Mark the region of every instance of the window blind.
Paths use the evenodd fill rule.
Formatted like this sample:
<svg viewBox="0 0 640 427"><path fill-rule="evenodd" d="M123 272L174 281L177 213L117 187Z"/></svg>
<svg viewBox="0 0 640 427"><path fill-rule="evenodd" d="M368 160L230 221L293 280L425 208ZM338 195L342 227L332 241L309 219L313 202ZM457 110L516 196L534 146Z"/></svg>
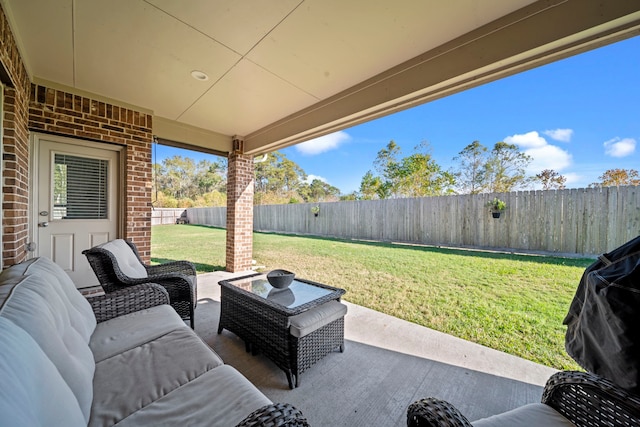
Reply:
<svg viewBox="0 0 640 427"><path fill-rule="evenodd" d="M108 219L108 160L88 158L63 154L54 154L54 208L53 219Z"/></svg>

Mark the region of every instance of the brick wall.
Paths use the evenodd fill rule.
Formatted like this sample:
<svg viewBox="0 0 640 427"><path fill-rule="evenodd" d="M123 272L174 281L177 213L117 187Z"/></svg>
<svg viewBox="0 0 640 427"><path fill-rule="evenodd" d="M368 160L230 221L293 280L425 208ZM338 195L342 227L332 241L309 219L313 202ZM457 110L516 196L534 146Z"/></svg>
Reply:
<svg viewBox="0 0 640 427"><path fill-rule="evenodd" d="M28 211L29 191L29 138L27 124L28 118L29 78L18 51L17 46L4 12L0 6L0 65L2 69L2 82L4 86L4 100L2 108L3 145L2 164L2 253L3 266L11 265L24 260L27 256L26 245L29 239Z"/></svg>
<svg viewBox="0 0 640 427"><path fill-rule="evenodd" d="M151 164L152 124L152 116L147 114L84 97L63 91L32 84L30 92L29 117L29 130L89 140L119 144L125 146L124 167L125 172L124 181L125 194L124 201L125 226L123 237L136 243L142 258L148 262L150 258L151 222L152 170Z"/></svg>
<svg viewBox="0 0 640 427"><path fill-rule="evenodd" d="M234 153L230 153L228 160L227 205L226 269L228 271L233 272L250 270L252 266L253 203L254 181L253 156Z"/></svg>

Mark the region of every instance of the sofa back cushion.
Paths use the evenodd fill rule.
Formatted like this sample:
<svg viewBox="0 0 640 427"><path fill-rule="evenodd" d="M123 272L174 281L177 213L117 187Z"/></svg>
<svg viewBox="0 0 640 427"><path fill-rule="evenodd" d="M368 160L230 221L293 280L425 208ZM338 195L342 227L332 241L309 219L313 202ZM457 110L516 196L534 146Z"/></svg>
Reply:
<svg viewBox="0 0 640 427"><path fill-rule="evenodd" d="M59 292L65 296L66 309L69 313L71 324L82 336L87 344L96 326L96 320L91 306L78 290L69 276L63 269L50 259L45 257L38 257L10 267L0 273L0 284L9 279L15 279L20 278L25 275L38 274L48 278L49 283L55 287ZM0 296L0 307L2 304L2 300Z"/></svg>
<svg viewBox="0 0 640 427"><path fill-rule="evenodd" d="M124 275L133 278L145 278L149 276L144 265L142 265L130 246L122 239L117 239L97 246L99 248L109 251L115 258L119 268Z"/></svg>
<svg viewBox="0 0 640 427"><path fill-rule="evenodd" d="M8 426L35 426L39 425L72 427L86 425L86 418L79 406L76 397L51 361L28 333L9 320L0 317L0 379L0 412L2 418L0 424Z"/></svg>
<svg viewBox="0 0 640 427"><path fill-rule="evenodd" d="M95 316L85 320L83 313L85 306L76 298L76 294L83 298L72 283L61 282L52 274L35 273L28 268L29 275L8 279L6 274L0 287L0 317L9 320L28 334L50 361L73 394L84 417L88 422L93 395L93 379L95 368L93 355L89 347L87 333L95 328ZM40 267L45 266L47 262L42 262ZM34 261L30 266L38 265Z"/></svg>

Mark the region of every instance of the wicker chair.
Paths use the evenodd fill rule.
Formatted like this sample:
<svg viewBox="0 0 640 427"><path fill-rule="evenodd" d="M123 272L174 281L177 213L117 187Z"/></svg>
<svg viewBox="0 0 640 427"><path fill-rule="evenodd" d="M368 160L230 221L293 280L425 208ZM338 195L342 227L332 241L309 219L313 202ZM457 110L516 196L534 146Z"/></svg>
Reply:
<svg viewBox="0 0 640 427"><path fill-rule="evenodd" d="M640 396L629 393L608 380L587 372L564 371L556 373L548 380L544 389L541 401L574 425L580 427L608 426L613 427L640 426ZM407 425L411 427L420 427L443 426L449 427L460 426L470 427L472 425L462 413L450 403L434 398L427 398L413 403L409 406L407 414ZM510 426L514 425L511 415L518 409L486 419L488 425L499 425Z"/></svg>
<svg viewBox="0 0 640 427"><path fill-rule="evenodd" d="M131 242L121 239L117 239L83 251L105 292L110 293L129 286L152 282L160 285L165 288L168 293L171 305L183 319L190 319L191 329L195 327L194 311L197 302L196 271L193 263L186 261L177 261L151 266L143 263L135 245Z"/></svg>

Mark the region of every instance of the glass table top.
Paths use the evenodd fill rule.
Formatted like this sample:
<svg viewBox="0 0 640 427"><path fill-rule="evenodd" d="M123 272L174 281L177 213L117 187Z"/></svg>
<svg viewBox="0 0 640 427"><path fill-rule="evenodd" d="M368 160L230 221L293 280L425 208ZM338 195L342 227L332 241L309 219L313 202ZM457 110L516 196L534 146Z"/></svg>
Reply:
<svg viewBox="0 0 640 427"><path fill-rule="evenodd" d="M227 282L246 291L288 308L294 308L310 302L335 292L333 289L328 289L295 279L287 288L283 289L274 288L268 281L265 274L254 276L228 280Z"/></svg>

